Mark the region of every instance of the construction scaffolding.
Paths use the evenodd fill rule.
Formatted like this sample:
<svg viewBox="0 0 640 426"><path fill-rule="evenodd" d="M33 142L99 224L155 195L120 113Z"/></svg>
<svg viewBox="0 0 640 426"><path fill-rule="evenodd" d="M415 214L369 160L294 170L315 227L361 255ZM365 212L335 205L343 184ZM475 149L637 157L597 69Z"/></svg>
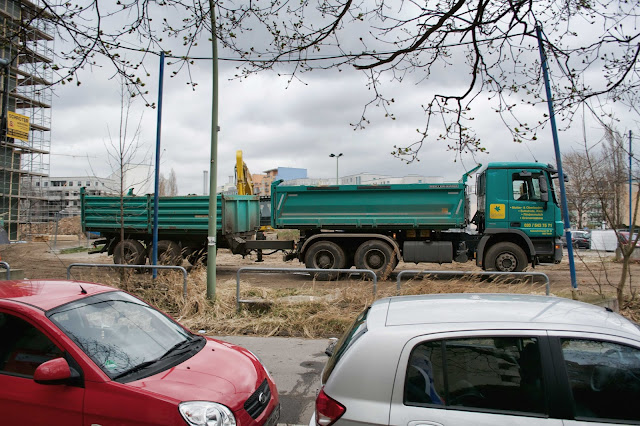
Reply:
<svg viewBox="0 0 640 426"><path fill-rule="evenodd" d="M0 218L11 240L23 239L28 233L31 225L47 222L54 219L56 212L51 212L42 189L42 178L49 175L49 164L52 90L51 92L54 31L46 13L42 8L39 0L0 0L0 57L4 60L0 69L3 74L0 97L2 101L2 121L0 143ZM13 112L29 118L28 137L11 137L7 134L10 124L8 117Z"/></svg>

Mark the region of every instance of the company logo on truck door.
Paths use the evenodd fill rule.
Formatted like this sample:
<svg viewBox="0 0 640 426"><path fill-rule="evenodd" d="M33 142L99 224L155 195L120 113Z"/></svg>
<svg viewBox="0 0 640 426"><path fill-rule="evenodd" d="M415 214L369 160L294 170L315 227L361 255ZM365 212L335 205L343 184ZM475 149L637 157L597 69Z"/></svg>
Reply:
<svg viewBox="0 0 640 426"><path fill-rule="evenodd" d="M492 219L505 219L505 204L490 204L490 213L489 218Z"/></svg>

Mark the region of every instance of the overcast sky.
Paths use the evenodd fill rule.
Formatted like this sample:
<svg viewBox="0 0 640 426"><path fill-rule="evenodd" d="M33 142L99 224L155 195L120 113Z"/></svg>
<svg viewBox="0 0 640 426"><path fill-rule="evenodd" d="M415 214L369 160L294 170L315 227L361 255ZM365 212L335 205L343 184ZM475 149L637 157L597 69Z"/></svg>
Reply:
<svg viewBox="0 0 640 426"><path fill-rule="evenodd" d="M396 99L392 107L396 120L385 119L383 110L374 108L366 114L371 123L363 130L354 130L350 124L358 121L364 106L371 98L363 72L348 69L309 73L302 76L303 80L288 83L287 79L268 72L239 81L229 79L236 71L231 63L222 62L220 74L218 172L218 185L226 183L233 174L236 150L242 150L250 172L255 173L278 167L306 168L312 178L334 178L336 171L336 160L328 155L343 153L339 161L339 174L343 176L365 172L402 176L413 174L442 177L453 182L478 163L497 161L524 161L555 162L551 132L548 126L540 132L535 143L515 144L499 116L488 101L479 100L474 107L475 128L488 153L462 156L446 149L445 143L437 140L435 128L419 155L420 161L408 165L390 155L394 145L406 145L418 139L417 129L423 126L425 118L420 107L431 99L435 91L454 80L455 67L418 85L408 78L402 83L386 83L385 95ZM81 86L71 85L56 87L53 99L50 168L51 176L96 175L106 177L113 171L106 160L110 134L116 137L120 110L120 85L118 79L110 79L111 70L96 68L80 74ZM180 195L203 192L203 171L210 169L211 65L205 61L198 61L194 69L194 80L199 83L195 92L186 84L185 75L165 79L162 130L162 151L161 170L166 176L173 167L177 176ZM141 153L148 152L147 158L140 157L138 161L152 163L154 159L157 110L143 107L144 102L139 101L132 115L134 124L142 113ZM569 131L559 134L563 151L581 147L582 123L576 122ZM157 102L157 61L145 63L152 74L148 87L150 101ZM592 120L586 126L594 143L601 138L602 132ZM528 111L532 123L536 121L546 112L546 106ZM171 74L169 67L164 75Z"/></svg>

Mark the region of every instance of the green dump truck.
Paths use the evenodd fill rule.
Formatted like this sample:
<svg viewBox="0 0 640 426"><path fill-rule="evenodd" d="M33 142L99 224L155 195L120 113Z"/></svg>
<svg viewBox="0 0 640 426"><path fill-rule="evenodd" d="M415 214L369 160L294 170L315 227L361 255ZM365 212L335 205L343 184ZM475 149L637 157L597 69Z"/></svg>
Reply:
<svg viewBox="0 0 640 426"><path fill-rule="evenodd" d="M561 261L563 224L552 180L557 174L553 167L536 163L491 163L477 175L477 211L471 219L467 180L479 167L464 175L459 182L430 184L307 186L286 186L274 181L271 199L272 227L276 229L300 229L300 240L295 251L288 255L289 259L297 258L309 268L349 268L370 269L382 277L387 277L399 261L442 263L475 261L484 270L516 272L522 271L526 265ZM471 231L470 224L476 224L476 229Z"/></svg>
<svg viewBox="0 0 640 426"><path fill-rule="evenodd" d="M151 257L153 226L153 195L137 196L94 196L85 194L84 187L81 191L81 219L83 232L99 233L103 238L95 243L103 247L98 252L106 252L114 257L114 263L142 265ZM180 265L185 258L193 264L202 259L206 259L207 247L209 200L208 196L159 197L158 218L158 259L161 264ZM258 196L250 195L225 195L217 194L217 246L230 249L232 253L243 255L266 248L282 250L293 250L293 241L266 241L256 240L256 231L260 226L260 201ZM121 239L121 228L125 234Z"/></svg>
<svg viewBox="0 0 640 426"><path fill-rule="evenodd" d="M309 268L338 269L355 267L372 270L382 278L387 277L399 261L442 263L475 261L483 270L518 272L531 264L560 262L562 255L563 224L552 180L558 175L552 166L538 163L491 163L478 174L476 183L477 209L472 219L467 181L473 170L454 183L385 185L289 186L273 182L271 201L271 226L275 229L296 229L300 231L300 241L273 241L260 239L260 198L252 195L217 195L217 246L244 256L254 251L261 257L262 250L284 251L286 260L298 259ZM103 250L114 255L114 263L144 264L150 256L153 224L153 196L123 197L122 213L120 207L120 197L89 196L83 193L81 201L83 231L100 232L103 237ZM163 264L180 264L184 258L194 263L206 255L209 198L205 196L160 197L158 257ZM328 272L317 277L331 278L336 275ZM125 236L121 242L121 221Z"/></svg>

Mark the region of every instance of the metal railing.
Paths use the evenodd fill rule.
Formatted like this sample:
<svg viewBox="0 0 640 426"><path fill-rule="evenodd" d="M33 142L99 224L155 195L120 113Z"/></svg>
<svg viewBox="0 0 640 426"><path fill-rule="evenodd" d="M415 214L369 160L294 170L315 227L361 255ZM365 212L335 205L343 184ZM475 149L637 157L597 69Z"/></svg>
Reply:
<svg viewBox="0 0 640 426"><path fill-rule="evenodd" d="M139 265L111 264L101 264L79 263L72 263L67 268L67 279L71 279L71 269L74 267L92 267L113 268L136 269L151 269L180 270L183 274L183 298L187 298L187 272L185 268L180 266L152 265Z"/></svg>
<svg viewBox="0 0 640 426"><path fill-rule="evenodd" d="M2 267L6 269L6 280L10 280L11 278L11 274L10 270L11 270L10 266L7 262L1 261L0 262L0 267Z"/></svg>
<svg viewBox="0 0 640 426"><path fill-rule="evenodd" d="M373 286L373 294L375 299L377 291L377 276L373 271L366 269L331 269L309 268L280 268L258 267L242 267L237 270L236 287L236 308L238 312L240 309L240 276L242 272L263 272L308 273L312 274L319 273L325 273L330 274L334 273L355 274L364 274L372 276Z"/></svg>
<svg viewBox="0 0 640 426"><path fill-rule="evenodd" d="M463 271L449 271L433 270L429 271L419 270L403 270L398 273L397 278L397 294L400 294L401 283L402 277L406 275L434 275L443 276L441 275L450 276L485 276L492 277L501 276L513 278L522 277L540 277L544 279L546 290L546 295L550 295L550 283L549 278L546 274L537 272L485 272Z"/></svg>

